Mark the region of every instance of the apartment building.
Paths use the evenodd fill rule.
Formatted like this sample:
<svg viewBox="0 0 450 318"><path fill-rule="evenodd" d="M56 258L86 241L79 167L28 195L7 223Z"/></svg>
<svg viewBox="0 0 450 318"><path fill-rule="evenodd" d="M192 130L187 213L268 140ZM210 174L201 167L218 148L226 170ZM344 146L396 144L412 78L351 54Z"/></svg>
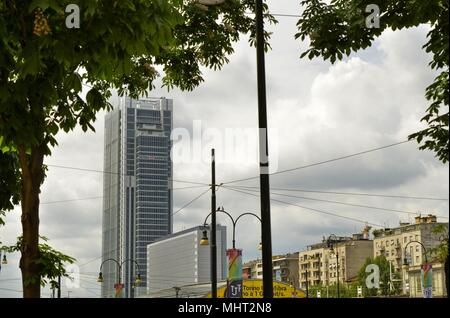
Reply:
<svg viewBox="0 0 450 318"><path fill-rule="evenodd" d="M305 290L307 286L322 285L326 286L336 284L339 278L339 283L349 283L356 280L359 271L368 257L372 257L373 253L373 242L369 238L370 227L366 227L363 231L363 233L355 234L350 237L345 236L333 238L334 246L332 250L328 245L325 238L319 243L308 246L307 250L299 253L299 287Z"/></svg>
<svg viewBox="0 0 450 318"><path fill-rule="evenodd" d="M273 256L272 260L273 268L273 276L275 281L287 283L299 288L299 274L298 270L299 258L299 252L295 253L289 253L289 254ZM263 279L262 260L259 259L248 262L243 265L243 273L244 279Z"/></svg>
<svg viewBox="0 0 450 318"><path fill-rule="evenodd" d="M426 216L416 216L414 224L406 223L400 223L400 226L396 228L387 228L373 232L374 238L374 258L383 254L392 265L393 270L401 275L402 279L402 289L405 294L411 294L410 286L414 286L415 290L414 294L417 294L417 284L414 277L414 282L410 282L410 273L415 273L420 272L420 266L426 262L432 262L430 255L426 255L424 248L428 250L435 247L440 244L440 238L442 234L436 234L432 232L437 226L442 225L448 228L448 223L443 223L437 222L437 217L430 214ZM446 285L441 282L436 281L433 285L435 286L437 292L444 293L443 288L437 286ZM433 267L440 268L442 264L435 263ZM404 266L404 259L406 258L408 266ZM445 275L435 275L435 280L439 276Z"/></svg>

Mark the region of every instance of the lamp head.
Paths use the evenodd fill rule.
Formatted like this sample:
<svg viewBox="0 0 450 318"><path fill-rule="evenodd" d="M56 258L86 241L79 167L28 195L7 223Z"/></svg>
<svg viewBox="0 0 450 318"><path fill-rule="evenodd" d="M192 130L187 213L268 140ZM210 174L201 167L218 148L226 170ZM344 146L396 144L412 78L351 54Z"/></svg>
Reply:
<svg viewBox="0 0 450 318"><path fill-rule="evenodd" d="M405 266L409 266L408 260L407 257L404 257L403 261L403 265Z"/></svg>
<svg viewBox="0 0 450 318"><path fill-rule="evenodd" d="M98 277L97 280L98 283L102 283L103 281L103 277L102 272L100 272Z"/></svg>
<svg viewBox="0 0 450 318"><path fill-rule="evenodd" d="M207 233L207 230L204 230L203 233L203 235L200 241L200 245L205 246L209 245L209 241Z"/></svg>
<svg viewBox="0 0 450 318"><path fill-rule="evenodd" d="M138 273L136 278L135 281L136 286L140 284L142 281L140 274Z"/></svg>

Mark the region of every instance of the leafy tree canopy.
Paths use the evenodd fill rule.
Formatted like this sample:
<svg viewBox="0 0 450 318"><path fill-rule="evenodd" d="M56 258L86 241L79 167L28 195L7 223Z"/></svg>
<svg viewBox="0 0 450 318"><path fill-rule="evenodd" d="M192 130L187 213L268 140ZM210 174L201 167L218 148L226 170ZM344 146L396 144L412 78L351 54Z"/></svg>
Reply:
<svg viewBox="0 0 450 318"><path fill-rule="evenodd" d="M256 26L254 17L247 13L255 11L255 0L235 0L217 1L217 5L204 5L194 0L0 0L0 151L5 154L1 158L8 166L0 171L0 180L8 180L8 186L0 196L0 205L8 208L20 198L22 209L21 269L24 282L24 297L40 297L39 278L42 273L41 255L39 242L39 201L40 187L45 178L44 156L51 154L51 148L57 144L56 135L59 131L69 132L79 124L84 131L93 128L92 124L99 110L110 110L112 106L108 102L112 89L117 89L120 95L126 94L134 98L147 94L158 75L157 68L163 68L162 83L169 88L178 87L182 90L192 90L203 81L201 67L219 69L228 61L228 57L233 51L233 42L237 42L242 34L250 34L250 44L255 45ZM20 191L16 191L15 175L18 163L20 174ZM85 97L81 96L83 84L90 87ZM277 22L272 16L265 14L266 19L271 23ZM265 32L265 39L269 40L269 33ZM79 23L72 23L79 18Z"/></svg>
<svg viewBox="0 0 450 318"><path fill-rule="evenodd" d="M250 41L254 45L255 37L254 19L245 13L254 11L255 0L229 0L217 6L200 7L193 0L143 0L139 1L123 0L36 0L32 1L18 0L1 0L0 5L0 137L0 145L24 145L27 150L36 145L44 145L46 155L51 151L47 145L56 145L55 134L61 129L68 132L78 124L85 130L94 128L91 124L99 110L112 108L107 102L111 88L117 89L121 95L127 91L132 98L147 94L158 74L155 68L158 64L164 69L163 84L171 88L176 86L184 90L191 90L203 82L201 66L218 69L228 62L227 56L233 52L232 43L238 41L241 34L250 34ZM77 4L80 9L80 29L66 27L67 14L64 9L70 4ZM91 86L85 100L80 96L84 82ZM44 22L47 30L35 31ZM272 16L268 16L269 21L275 22Z"/></svg>
<svg viewBox="0 0 450 318"><path fill-rule="evenodd" d="M311 59L319 56L334 63L347 55L369 47L373 42L385 29L390 28L396 30L427 24L431 26L426 42L422 47L433 56L430 67L440 73L426 90L425 95L430 103L422 120L427 124L427 128L411 135L409 138L417 140L422 150L427 149L433 151L438 159L445 163L449 161L449 84L449 0L332 0L329 4L322 0L304 0L300 3L306 8L298 22L298 32L296 37L302 39L310 38L310 48L301 55ZM367 28L366 21L369 15L366 11L367 5L377 5L380 11L380 27Z"/></svg>
<svg viewBox="0 0 450 318"><path fill-rule="evenodd" d="M384 295L397 294L400 292L398 284L391 282L390 275L390 266L389 262L384 255L373 258L367 258L365 263L361 268L358 274L358 284L363 287L363 296L375 296L379 294ZM373 272L366 273L366 267L372 264L378 266L380 275L379 280L379 288L368 288L366 281L368 277ZM400 276L399 273L394 273L394 268L392 265L392 278L397 280Z"/></svg>
<svg viewBox="0 0 450 318"><path fill-rule="evenodd" d="M42 243L39 244L39 258L35 261L39 268L39 274L33 277L29 277L24 282L25 286L36 283L39 283L43 287L56 280L59 276L64 277L70 277L64 266L65 263L70 264L74 264L75 259L51 247L48 243L48 237L40 236ZM17 242L15 245L3 248L4 251L10 253L20 252L23 247L23 237L18 237Z"/></svg>
<svg viewBox="0 0 450 318"><path fill-rule="evenodd" d="M0 218L0 225L4 225L4 221L2 217L6 216L5 215L5 211L12 210L19 202L20 194L20 177L19 164L18 159L16 154L12 153L4 153L0 151Z"/></svg>

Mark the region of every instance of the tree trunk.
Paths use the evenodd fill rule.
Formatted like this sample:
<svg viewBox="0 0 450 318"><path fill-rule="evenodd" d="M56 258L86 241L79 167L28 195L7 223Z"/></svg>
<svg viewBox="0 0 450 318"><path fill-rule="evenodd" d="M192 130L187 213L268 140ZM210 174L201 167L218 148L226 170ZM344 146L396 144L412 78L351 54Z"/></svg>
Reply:
<svg viewBox="0 0 450 318"><path fill-rule="evenodd" d="M448 250L450 242L450 241L448 238L447 241L447 253L444 266L445 272L445 279L446 287L447 297L449 297L449 292L450 288L449 281L449 274L450 276L449 269L449 259L448 261L449 254L448 256L449 250Z"/></svg>
<svg viewBox="0 0 450 318"><path fill-rule="evenodd" d="M40 187L44 178L43 163L44 152L42 151L42 147L35 147L31 150L31 154L27 154L24 147L19 147L19 155L21 168L22 182L21 200L22 212L21 218L23 238L21 249L21 253L20 266L22 274L23 298L40 298L40 267L37 262L39 259L39 251L38 247L39 241L39 201Z"/></svg>

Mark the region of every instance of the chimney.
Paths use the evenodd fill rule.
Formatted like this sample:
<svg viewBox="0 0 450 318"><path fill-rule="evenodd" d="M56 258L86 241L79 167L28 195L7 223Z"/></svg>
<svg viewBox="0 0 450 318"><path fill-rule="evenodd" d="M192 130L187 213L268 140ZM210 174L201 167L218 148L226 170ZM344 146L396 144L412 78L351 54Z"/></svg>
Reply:
<svg viewBox="0 0 450 318"><path fill-rule="evenodd" d="M363 233L363 238L364 240L368 240L370 235L370 231L372 227L371 227L368 225L366 225L363 230L362 235Z"/></svg>

